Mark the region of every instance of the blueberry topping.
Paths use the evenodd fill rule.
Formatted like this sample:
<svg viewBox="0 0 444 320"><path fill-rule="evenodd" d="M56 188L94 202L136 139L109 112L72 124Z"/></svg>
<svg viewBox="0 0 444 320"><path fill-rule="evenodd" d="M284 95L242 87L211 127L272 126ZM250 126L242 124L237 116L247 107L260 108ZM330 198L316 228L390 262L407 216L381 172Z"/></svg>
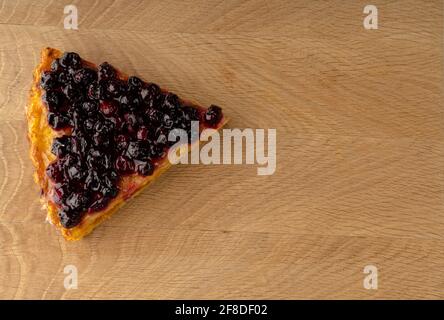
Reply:
<svg viewBox="0 0 444 320"><path fill-rule="evenodd" d="M168 141L168 136L172 129L178 128L185 129L190 136L191 122L202 119L206 127L214 127L223 119L220 107L212 106L205 112L201 111L196 107L186 104L175 94L161 91L160 87L153 83L146 83L135 75L123 80L111 65L105 62L99 65L97 72L83 61L77 53L67 52L58 59L54 59L49 70L42 73L39 84L43 91L42 100L47 109L47 118L49 126L56 130L66 129L63 134L53 139L51 149L56 159L47 166L46 174L53 187L51 194L53 203L57 206L61 225L65 228L73 228L81 222L84 215L102 210L118 195L120 183L124 177L130 175L149 176L153 174L158 161L165 158L169 146L176 142Z"/></svg>

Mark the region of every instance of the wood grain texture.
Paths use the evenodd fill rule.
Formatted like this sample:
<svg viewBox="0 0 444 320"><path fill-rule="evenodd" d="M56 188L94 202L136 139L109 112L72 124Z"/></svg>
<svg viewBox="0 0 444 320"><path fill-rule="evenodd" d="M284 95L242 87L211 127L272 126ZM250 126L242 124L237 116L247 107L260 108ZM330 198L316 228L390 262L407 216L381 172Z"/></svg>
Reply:
<svg viewBox="0 0 444 320"><path fill-rule="evenodd" d="M130 1L72 1L79 9L79 31L63 30L63 1L0 1L0 298L72 299L143 298L444 298L444 232L443 1L376 1L380 14L379 30L365 30L362 25L364 1ZM41 47L49 46L76 51L92 62L110 61L129 74L134 73L205 105L220 104L231 119L231 128L277 128L277 170L273 176L257 176L255 166L176 166L92 234L79 243L66 243L44 219L28 156L24 112L32 71L38 61ZM66 291L63 286L63 268L72 263L79 269L79 289ZM363 289L363 268L372 263L379 269L379 290Z"/></svg>

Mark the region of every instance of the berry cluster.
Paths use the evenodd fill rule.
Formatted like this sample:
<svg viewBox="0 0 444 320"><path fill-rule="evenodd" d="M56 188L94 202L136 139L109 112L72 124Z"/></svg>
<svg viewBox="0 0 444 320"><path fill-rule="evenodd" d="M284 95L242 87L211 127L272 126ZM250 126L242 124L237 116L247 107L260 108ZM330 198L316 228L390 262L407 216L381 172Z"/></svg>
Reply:
<svg viewBox="0 0 444 320"><path fill-rule="evenodd" d="M153 173L156 160L163 158L171 145L175 143L167 140L171 129L181 128L191 135L191 121L202 121L205 127L215 127L222 119L221 107L212 106L205 111L193 106L184 104L175 94L162 91L155 83L146 83L134 75L124 80L119 77L115 69L106 62L99 65L98 70L88 67L76 53L68 52L51 63L51 70L43 72L39 83L44 92L42 98L48 110L48 123L55 130L71 128L71 134L55 138L50 151L57 157L55 161L49 164L46 170L47 176L54 182L53 201L58 206L61 224L67 229L78 225L86 212L101 211L118 193L119 181L123 175L136 173L147 177Z"/></svg>

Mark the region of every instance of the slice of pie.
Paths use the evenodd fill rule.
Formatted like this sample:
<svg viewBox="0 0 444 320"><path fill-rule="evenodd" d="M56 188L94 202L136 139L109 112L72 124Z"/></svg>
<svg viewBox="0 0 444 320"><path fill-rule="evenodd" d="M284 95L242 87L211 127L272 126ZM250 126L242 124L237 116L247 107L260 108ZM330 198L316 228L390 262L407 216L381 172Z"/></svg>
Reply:
<svg viewBox="0 0 444 320"><path fill-rule="evenodd" d="M219 129L227 122L220 108L213 105L207 109L185 100L153 83L145 82L134 76L129 77L105 62L97 66L80 58L78 54L71 52L63 52L52 48L46 48L42 51L41 62L35 70L29 102L26 110L31 158L36 169L35 180L40 187L42 200L47 210L47 220L61 230L64 237L69 240L80 239L113 214L118 208L152 182L171 166L167 153L176 142L168 138L172 129L181 129L189 137L190 145L199 144L198 134L192 134L192 121L199 121L198 132L208 128Z"/></svg>

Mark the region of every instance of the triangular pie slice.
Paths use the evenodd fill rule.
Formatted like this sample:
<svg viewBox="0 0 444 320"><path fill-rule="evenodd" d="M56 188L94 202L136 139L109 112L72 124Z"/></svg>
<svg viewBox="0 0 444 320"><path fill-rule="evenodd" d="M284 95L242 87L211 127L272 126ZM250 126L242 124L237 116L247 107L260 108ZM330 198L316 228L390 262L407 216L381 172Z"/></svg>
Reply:
<svg viewBox="0 0 444 320"><path fill-rule="evenodd" d="M88 234L98 225L113 214L117 209L156 179L171 166L166 153L174 143L168 140L168 133L175 128L183 129L191 136L191 121L199 121L199 132L206 128L220 129L227 121L219 107L213 105L208 108L204 108L190 101L185 100L153 83L146 82L135 76L129 77L106 62L98 66L81 58L77 53L60 51L52 48L44 48L41 55L41 61L34 72L30 97L26 110L31 158L36 170L34 177L41 190L41 198L47 211L47 220L58 228L67 240L78 240ZM200 139L194 139L192 144L198 144Z"/></svg>

